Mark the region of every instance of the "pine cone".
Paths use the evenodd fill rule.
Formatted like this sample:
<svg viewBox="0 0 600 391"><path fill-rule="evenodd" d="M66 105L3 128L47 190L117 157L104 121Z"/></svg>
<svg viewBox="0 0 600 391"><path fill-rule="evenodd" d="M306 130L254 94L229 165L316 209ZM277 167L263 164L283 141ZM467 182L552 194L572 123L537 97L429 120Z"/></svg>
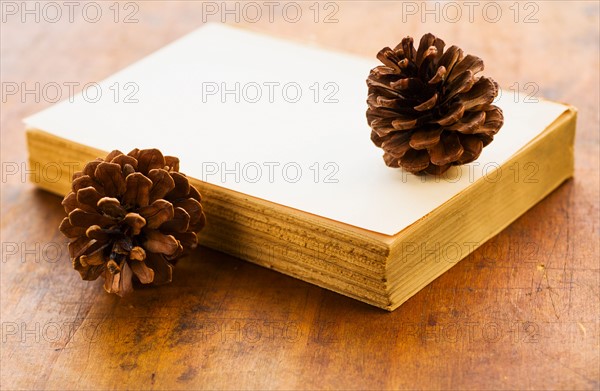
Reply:
<svg viewBox="0 0 600 391"><path fill-rule="evenodd" d="M384 162L391 167L400 167L412 173L442 174L451 166L469 163L478 158L484 146L488 145L503 124L503 115L501 109L491 104L498 93L498 86L491 78L474 76L484 69L483 61L476 56L468 55L464 59L462 50L453 45L444 52L445 42L431 34L426 34L421 39L418 50L414 49L412 37L406 37L393 50L387 47L380 51L377 57L384 65L372 69L368 78L368 100L367 121L372 129L371 140L384 150Z"/></svg>
<svg viewBox="0 0 600 391"><path fill-rule="evenodd" d="M103 274L105 291L122 296L132 291L132 277L135 276L142 284L158 284L169 283L172 278L172 266L178 258L197 246L198 240L196 234L205 224L205 217L200 203L201 197L197 189L190 185L185 175L179 172L179 159L164 155L158 149L134 150L126 155L116 149L104 159L99 158L86 164L82 171L73 174L72 191L61 201L68 216L62 222L59 229L71 241L68 246L73 265L84 280L94 280Z"/></svg>

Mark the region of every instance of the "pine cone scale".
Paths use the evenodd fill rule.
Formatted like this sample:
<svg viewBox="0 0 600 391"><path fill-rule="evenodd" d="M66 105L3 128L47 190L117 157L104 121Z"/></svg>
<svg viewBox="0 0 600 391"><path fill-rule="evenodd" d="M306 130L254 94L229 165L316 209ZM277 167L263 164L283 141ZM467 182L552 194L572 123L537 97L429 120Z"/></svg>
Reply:
<svg viewBox="0 0 600 391"><path fill-rule="evenodd" d="M150 190L153 184L152 180L151 180L139 172L130 173L126 178L126 185L127 189L122 198L123 204L127 207L143 207L149 205L150 195Z"/></svg>
<svg viewBox="0 0 600 391"><path fill-rule="evenodd" d="M483 111L475 113L470 113L466 116L463 116L460 121L457 122L452 125L448 126L448 130L455 130L465 135L472 134L479 132L486 132L486 128L482 128L486 120L486 112Z"/></svg>
<svg viewBox="0 0 600 391"><path fill-rule="evenodd" d="M85 234L85 229L86 228L73 226L70 222L68 217L65 217L61 222L59 228L60 231L68 238L76 238L84 234Z"/></svg>
<svg viewBox="0 0 600 391"><path fill-rule="evenodd" d="M401 166L410 172L419 172L426 169L429 165L430 159L426 150L417 150L409 148L402 156L399 160Z"/></svg>
<svg viewBox="0 0 600 391"><path fill-rule="evenodd" d="M416 62L417 67L421 67L423 61L426 56L426 51L430 49L436 40L435 36L430 33L426 33L428 34L423 35L420 41L416 56ZM440 39L439 42L441 45L441 49L443 49L444 43ZM436 51L439 48L435 47Z"/></svg>
<svg viewBox="0 0 600 391"><path fill-rule="evenodd" d="M102 196L94 187L90 186L78 190L75 196L77 204L84 205L94 210Z"/></svg>
<svg viewBox="0 0 600 391"><path fill-rule="evenodd" d="M72 192L77 193L80 189L88 187L92 187L98 191L98 192L103 193L104 191L103 187L97 182L93 180L90 176L86 175L82 175L73 180L72 187Z"/></svg>
<svg viewBox="0 0 600 391"><path fill-rule="evenodd" d="M146 258L145 262L148 267L154 271L154 279L152 283L158 285L166 284L172 282L172 270L173 268L171 264L163 262L162 258L157 254L152 253Z"/></svg>
<svg viewBox="0 0 600 391"><path fill-rule="evenodd" d="M440 138L442 131L441 127L436 129L422 130L418 130L414 132L410 138L409 146L414 149L418 150L431 148L440 142Z"/></svg>
<svg viewBox="0 0 600 391"><path fill-rule="evenodd" d="M450 133L441 137L441 142L438 143L433 147L429 149L430 158L432 163L438 166L443 166L452 163L462 156L464 150L459 140L458 136L454 133Z"/></svg>
<svg viewBox="0 0 600 391"><path fill-rule="evenodd" d="M103 197L97 202L97 206L99 210L105 215L110 218L115 219L120 219L126 215L126 211L120 204L119 200L115 198L111 197Z"/></svg>
<svg viewBox="0 0 600 391"><path fill-rule="evenodd" d="M448 78L448 82L452 83L455 79L463 75L465 71L470 71L473 75L478 73L484 70L484 64L482 60L478 57L469 54L463 58L460 62L455 65L451 73Z"/></svg>
<svg viewBox="0 0 600 391"><path fill-rule="evenodd" d="M190 216L182 207L178 207L174 209L174 214L173 218L168 221L164 222L161 227L169 231L180 232L184 232L188 230L190 223Z"/></svg>
<svg viewBox="0 0 600 391"><path fill-rule="evenodd" d="M174 217L174 210L173 206L169 201L162 199L158 199L150 205L143 207L138 210L139 215L144 218L146 223L145 226L151 229L156 229L161 226L161 224L170 220Z"/></svg>
<svg viewBox="0 0 600 391"><path fill-rule="evenodd" d="M396 119L392 121L391 122L393 129L402 131L403 130L407 130L413 128L417 125L417 119L413 119L401 118L400 119Z"/></svg>
<svg viewBox="0 0 600 391"><path fill-rule="evenodd" d="M122 167L116 163L102 162L96 168L94 175L97 181L99 181L104 190L104 195L110 197L115 197L120 196L126 191L126 184L121 171Z"/></svg>
<svg viewBox="0 0 600 391"><path fill-rule="evenodd" d="M150 268L143 262L132 262L131 267L133 272L139 279L142 284L148 284L153 282L155 275L154 271Z"/></svg>
<svg viewBox="0 0 600 391"><path fill-rule="evenodd" d="M434 75L428 82L428 84L436 84L443 80L443 79L447 73L445 67L443 66L439 66Z"/></svg>
<svg viewBox="0 0 600 391"><path fill-rule="evenodd" d="M433 96L424 102L412 108L416 111L422 112L420 111L426 111L431 109L436 105L438 97L438 95L436 92Z"/></svg>
<svg viewBox="0 0 600 391"><path fill-rule="evenodd" d="M135 235L139 235L142 229L146 225L146 221L139 213L129 212L123 220L123 223L128 225L131 229L131 234L135 236Z"/></svg>
<svg viewBox="0 0 600 391"><path fill-rule="evenodd" d="M460 163L463 164L469 163L475 160L479 156L482 151L483 147L483 142L478 138L474 136L465 136L461 142L461 144L464 148L464 152L460 159Z"/></svg>
<svg viewBox="0 0 600 391"><path fill-rule="evenodd" d="M175 188L175 183L172 177L166 170L162 169L151 169L148 174L148 178L152 181L153 185L150 194L149 202L152 203L157 200L165 197L169 192Z"/></svg>
<svg viewBox="0 0 600 391"><path fill-rule="evenodd" d="M462 60L463 54L462 50L456 46L452 45L440 58L438 64L439 67L443 67L447 70L447 74L451 74L454 66L458 62Z"/></svg>
<svg viewBox="0 0 600 391"><path fill-rule="evenodd" d="M172 255L177 251L179 243L172 235L166 235L154 230L146 232L146 239L144 243L144 248L150 252L155 253L167 255Z"/></svg>

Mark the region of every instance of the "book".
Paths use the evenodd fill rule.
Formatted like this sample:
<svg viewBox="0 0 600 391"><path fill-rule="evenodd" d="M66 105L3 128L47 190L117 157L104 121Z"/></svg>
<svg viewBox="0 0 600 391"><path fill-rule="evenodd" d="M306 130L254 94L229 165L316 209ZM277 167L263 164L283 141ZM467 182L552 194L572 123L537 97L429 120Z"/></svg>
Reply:
<svg viewBox="0 0 600 391"><path fill-rule="evenodd" d="M52 167L52 175L33 176L39 187L64 196L70 189L71 174L87 162L114 149L155 148L181 159L181 169L201 192L208 225L198 234L201 244L390 311L394 309L515 220L573 174L576 110L571 106L502 90L495 104L504 111L505 125L475 163L452 168L440 177L416 176L384 165L381 150L372 144L366 117L366 77L378 61L307 45L296 43L221 24L208 24L98 83L92 83L79 94L25 119L30 165L42 169Z"/></svg>

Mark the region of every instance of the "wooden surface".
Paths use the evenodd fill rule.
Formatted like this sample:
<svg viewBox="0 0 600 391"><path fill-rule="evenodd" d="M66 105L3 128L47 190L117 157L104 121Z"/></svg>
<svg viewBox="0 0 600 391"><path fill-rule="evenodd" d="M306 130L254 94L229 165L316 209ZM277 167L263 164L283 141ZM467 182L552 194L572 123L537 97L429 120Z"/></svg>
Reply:
<svg viewBox="0 0 600 391"><path fill-rule="evenodd" d="M517 23L512 2L502 3L502 17L492 24L493 10L487 7L487 20L482 15L483 2L474 11L471 23L466 6L458 23L445 22L441 3L439 19L407 6L421 7L421 3L384 2L337 2L337 23L322 23L322 18L335 8L322 9L317 24L310 3L302 3L303 16L298 23L290 23L276 13L272 24L266 14L256 24L242 18L240 25L371 57L383 46L396 44L403 36L433 32L486 60L486 72L507 89L516 84L540 89L536 95L570 103L579 108L575 177L494 238L391 314L277 273L207 249L199 249L194 260L188 258L177 265L172 285L142 290L126 300L104 294L100 282L86 283L72 270L58 225L64 215L59 198L37 189L19 175L30 169L39 175L51 175L50 169L28 167L21 118L50 105L51 96L5 95L7 85L31 88L54 83L77 82L81 85L101 79L201 25L203 2L135 2L137 23L121 23L134 8L122 9L116 24L110 2L99 2L104 16L95 24L81 18L81 7L75 9L75 22L69 23L67 8L58 23L21 21L20 15L6 17L1 29L1 74L3 91L1 113L2 170L1 263L1 389L384 389L401 388L438 389L599 389L599 369L599 147L599 11L597 2L538 2L520 3ZM535 23L524 23L525 16L535 11ZM444 16L456 19L447 9Z"/></svg>

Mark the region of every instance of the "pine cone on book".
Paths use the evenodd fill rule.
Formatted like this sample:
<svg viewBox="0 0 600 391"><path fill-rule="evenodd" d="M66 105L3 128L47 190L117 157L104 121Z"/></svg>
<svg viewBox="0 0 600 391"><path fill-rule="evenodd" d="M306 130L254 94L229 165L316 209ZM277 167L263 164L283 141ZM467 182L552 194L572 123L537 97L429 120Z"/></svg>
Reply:
<svg viewBox="0 0 600 391"><path fill-rule="evenodd" d="M68 248L74 267L84 280L94 280L103 275L105 291L122 296L132 291L132 276L144 284L168 284L172 278L172 266L176 260L197 246L198 241L196 233L202 229L205 223L200 194L189 182L187 177L179 171L179 159L164 155L158 149L134 150L126 155L116 149L104 159L99 158L86 164L82 171L73 174L72 191L61 201L68 216L62 222L59 229L70 241Z"/></svg>
<svg viewBox="0 0 600 391"><path fill-rule="evenodd" d="M475 76L484 69L483 60L473 55L463 56L463 51L454 45L444 51L445 42L431 34L427 34L422 37L417 50L413 47L413 38L407 37L392 50L388 46L378 53L377 58L384 64L372 69L367 80L368 90L368 100L367 121L372 129L371 140L384 150L384 162L391 167L400 167L412 173L442 174L451 166L469 163L478 158L483 148L490 143L503 124L503 114L500 108L491 104L498 93L498 85L491 78Z"/></svg>

